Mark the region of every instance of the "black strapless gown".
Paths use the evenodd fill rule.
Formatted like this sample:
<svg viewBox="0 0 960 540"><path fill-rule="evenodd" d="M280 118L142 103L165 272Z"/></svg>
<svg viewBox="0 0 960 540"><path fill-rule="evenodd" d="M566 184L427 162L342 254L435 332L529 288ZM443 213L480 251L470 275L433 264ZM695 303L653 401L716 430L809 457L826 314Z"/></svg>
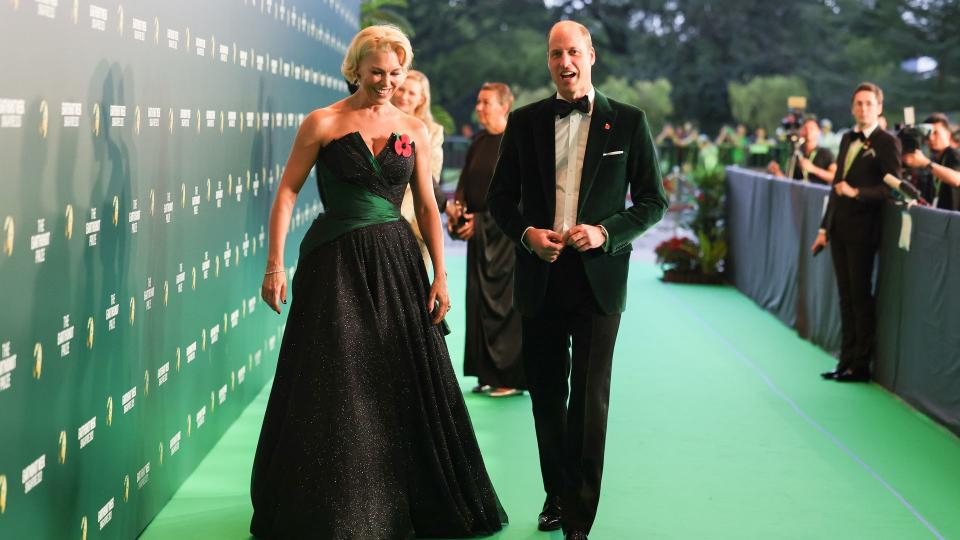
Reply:
<svg viewBox="0 0 960 540"><path fill-rule="evenodd" d="M488 476L440 327L431 324L427 305L429 282L417 243L408 223L400 219L358 227L302 251L292 286L292 303L253 467L251 492L254 511L250 532L260 539L390 540L416 538L455 538L491 534L508 521ZM326 215L343 215L343 206L330 186L335 183L388 201L398 209L413 169L413 157L396 153L394 135L379 155L373 157L358 132L328 143L318 154L317 169ZM303 245L310 244L312 229Z"/></svg>

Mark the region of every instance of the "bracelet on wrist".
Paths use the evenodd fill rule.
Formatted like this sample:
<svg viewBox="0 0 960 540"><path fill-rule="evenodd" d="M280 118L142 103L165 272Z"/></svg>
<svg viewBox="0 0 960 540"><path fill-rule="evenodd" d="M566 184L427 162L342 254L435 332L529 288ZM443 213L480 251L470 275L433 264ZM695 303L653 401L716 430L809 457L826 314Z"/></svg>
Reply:
<svg viewBox="0 0 960 540"><path fill-rule="evenodd" d="M270 275L280 273L285 273L285 270L281 268L282 269L269 270L265 272L265 275Z"/></svg>

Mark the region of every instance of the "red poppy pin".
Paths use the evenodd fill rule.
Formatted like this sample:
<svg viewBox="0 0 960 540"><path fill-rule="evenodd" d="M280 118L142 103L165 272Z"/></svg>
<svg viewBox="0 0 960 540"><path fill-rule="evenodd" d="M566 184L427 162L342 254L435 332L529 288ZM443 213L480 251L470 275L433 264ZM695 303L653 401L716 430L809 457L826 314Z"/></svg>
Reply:
<svg viewBox="0 0 960 540"><path fill-rule="evenodd" d="M394 144L394 149L397 154L403 157L410 157L412 154L412 146L411 141L408 135L404 134L397 137Z"/></svg>
<svg viewBox="0 0 960 540"><path fill-rule="evenodd" d="M611 127L610 123L605 123L604 128L604 130L609 130Z"/></svg>

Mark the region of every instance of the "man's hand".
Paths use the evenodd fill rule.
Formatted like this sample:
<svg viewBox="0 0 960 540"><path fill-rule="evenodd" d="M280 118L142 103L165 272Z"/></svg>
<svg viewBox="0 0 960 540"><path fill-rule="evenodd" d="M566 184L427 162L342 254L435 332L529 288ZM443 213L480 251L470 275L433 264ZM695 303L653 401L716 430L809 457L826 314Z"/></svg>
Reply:
<svg viewBox="0 0 960 540"><path fill-rule="evenodd" d="M910 168L924 168L930 165L931 160L927 157L918 149L911 153L905 154L903 157L903 161L906 166Z"/></svg>
<svg viewBox="0 0 960 540"><path fill-rule="evenodd" d="M834 185L834 189L838 195L846 197L855 198L860 194L858 189L851 186L845 181L841 181L840 183Z"/></svg>
<svg viewBox="0 0 960 540"><path fill-rule="evenodd" d="M820 231L811 247L811 253L816 254L821 250L828 244L828 241L826 235L823 231Z"/></svg>
<svg viewBox="0 0 960 540"><path fill-rule="evenodd" d="M785 176L778 162L774 161L770 161L766 169L768 174L780 177Z"/></svg>
<svg viewBox="0 0 960 540"><path fill-rule="evenodd" d="M812 169L814 166L811 160L807 159L808 158L801 157L798 161L803 171L808 172L812 172Z"/></svg>
<svg viewBox="0 0 960 540"><path fill-rule="evenodd" d="M524 237L527 244L540 259L552 263L557 259L564 246L563 243L563 238L560 234L548 229L529 228Z"/></svg>
<svg viewBox="0 0 960 540"><path fill-rule="evenodd" d="M474 234L474 213L463 213L459 225L454 232L459 239L464 240L469 240Z"/></svg>
<svg viewBox="0 0 960 540"><path fill-rule="evenodd" d="M605 243L606 239L602 229L598 226L583 224L579 224L569 229L562 238L564 244L572 246L581 252L600 247Z"/></svg>

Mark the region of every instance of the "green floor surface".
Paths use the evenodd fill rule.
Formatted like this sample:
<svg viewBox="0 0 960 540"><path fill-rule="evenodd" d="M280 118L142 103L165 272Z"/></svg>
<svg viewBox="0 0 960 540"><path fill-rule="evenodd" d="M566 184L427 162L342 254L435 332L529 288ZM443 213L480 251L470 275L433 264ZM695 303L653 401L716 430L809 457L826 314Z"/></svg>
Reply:
<svg viewBox="0 0 960 540"><path fill-rule="evenodd" d="M876 385L846 385L820 380L816 373L833 367L833 359L804 340L731 287L662 285L655 267L637 262L631 270L628 312L623 316L614 363L603 494L592 540L675 539L889 539L960 538L960 440ZM231 428L144 533L143 539L246 539L251 509L248 496L249 474L267 396L267 388ZM488 468L512 523L493 540L559 540L562 534L536 532L535 522L543 497L528 396L498 399L467 394L466 398ZM452 256L449 263L454 307L463 306L464 258ZM450 316L454 332L448 339L455 367L460 368L463 343L463 310Z"/></svg>

